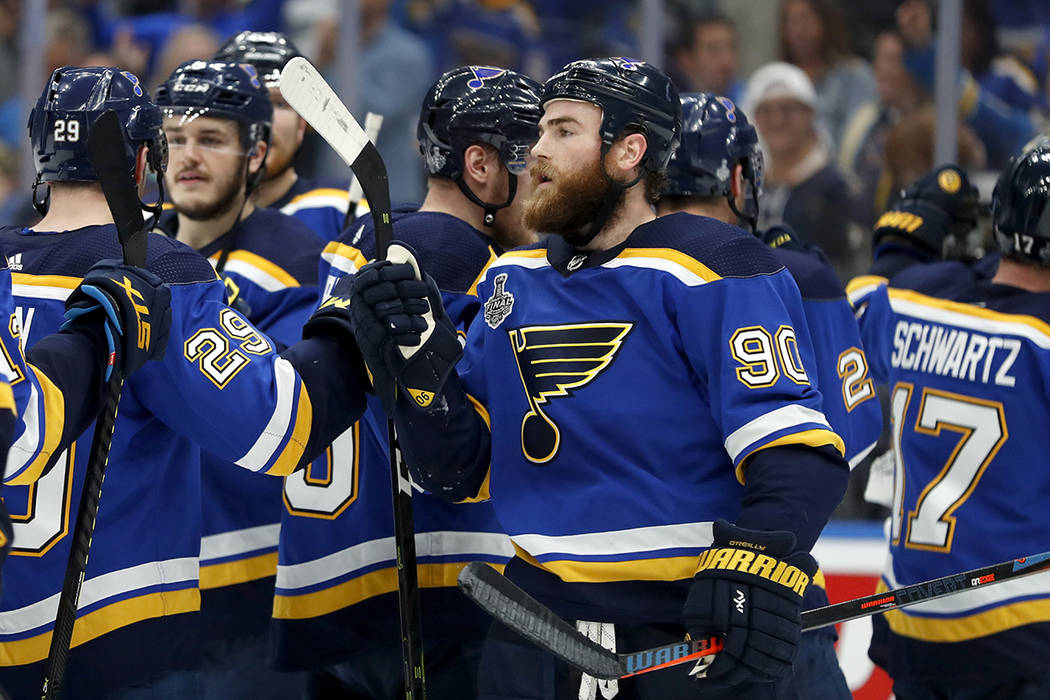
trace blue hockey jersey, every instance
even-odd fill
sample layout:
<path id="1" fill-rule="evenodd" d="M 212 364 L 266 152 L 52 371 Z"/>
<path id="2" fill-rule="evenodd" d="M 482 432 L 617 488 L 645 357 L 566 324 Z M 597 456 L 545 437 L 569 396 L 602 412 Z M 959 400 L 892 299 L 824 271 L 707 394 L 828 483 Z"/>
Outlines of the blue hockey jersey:
<path id="1" fill-rule="evenodd" d="M 308 227 L 321 241 L 323 245 L 337 239 L 344 226 L 349 205 L 349 184 L 348 180 L 328 179 L 315 180 L 300 176 L 286 193 L 268 207 L 286 215 L 295 217 Z"/>
<path id="2" fill-rule="evenodd" d="M 276 571 L 281 505 L 282 481 L 242 469 L 205 451 L 202 455 L 202 502 L 201 589 L 206 590 L 234 588 L 205 595 L 203 602 L 206 630 L 209 638 L 227 638 L 265 632 L 273 595 L 272 579 Z M 271 209 L 258 208 L 218 239 L 198 251 L 218 267 L 244 316 L 264 333 L 283 347 L 296 343 L 317 301 L 317 264 L 323 245 L 302 222 Z M 162 218 L 161 227 L 170 235 L 177 235 L 177 218 L 173 213 Z M 256 585 L 237 585 L 257 581 Z"/>
<path id="3" fill-rule="evenodd" d="M 490 496 L 498 518 L 513 541 L 517 556 L 506 569 L 529 591 L 567 618 L 630 624 L 681 621 L 681 609 L 701 551 L 711 544 L 713 519 L 735 520 L 740 508 L 748 458 L 767 447 L 797 445 L 844 447 L 822 412 L 822 396 L 806 372 L 815 362 L 796 283 L 762 243 L 740 228 L 688 214 L 674 214 L 639 226 L 623 244 L 610 250 L 582 255 L 555 236 L 535 247 L 507 252 L 489 266 L 478 288 L 482 317 L 471 326 L 459 377 L 492 430 L 491 469 L 479 496 Z"/>
<path id="4" fill-rule="evenodd" d="M 272 628 L 276 664 L 279 668 L 294 669 L 331 665 L 377 645 L 395 645 L 399 639 L 396 566 L 386 417 L 377 399 L 372 396 L 364 420 L 333 444 L 328 461 L 313 463 L 310 472 L 292 475 L 285 480 L 285 500 Z M 414 495 L 413 506 L 424 635 L 429 639 L 481 640 L 490 625 L 483 613 L 456 590 L 456 578 L 463 565 L 474 560 L 486 561 L 501 568 L 513 553 L 488 504 L 453 505 L 421 492 Z M 478 276 L 495 256 L 488 237 L 456 217 L 398 208 L 393 215 L 394 237 L 411 245 L 441 289 L 443 301 L 458 329 L 465 332 L 480 307 L 474 290 Z M 339 277 L 352 274 L 376 253 L 371 217 L 363 217 L 325 249 L 320 272 L 327 291 Z"/>
<path id="5" fill-rule="evenodd" d="M 201 538 L 199 457 L 201 446 L 251 471 L 280 475 L 290 473 L 325 445 L 362 411 L 363 397 L 332 348 L 330 356 L 320 357 L 329 340 L 309 341 L 278 355 L 271 341 L 225 303 L 225 288 L 205 259 L 192 250 L 161 235 L 149 235 L 146 266 L 170 285 L 172 316 L 169 345 L 163 360 L 149 363 L 126 382 L 114 434 L 106 480 L 84 584 L 67 675 L 67 688 L 79 697 L 99 696 L 173 668 L 195 664 L 198 651 L 195 629 L 200 600 L 198 578 Z M 38 692 L 70 545 L 69 528 L 74 520 L 92 435 L 89 429 L 43 478 L 28 486 L 4 486 L 4 499 L 15 523 L 15 545 L 6 565 L 4 597 L 0 601 L 0 685 L 19 698 Z M 53 233 L 0 227 L 0 242 L 22 267 L 13 279 L 14 301 L 27 348 L 60 326 L 65 299 L 94 261 L 122 255 L 113 225 Z M 322 382 L 316 365 L 324 365 L 329 375 Z"/>
<path id="6" fill-rule="evenodd" d="M 914 266 L 891 278 L 888 286 L 870 278 L 851 286 L 859 302 L 861 331 L 873 376 L 889 385 L 895 469 L 889 555 L 879 588 L 885 590 L 1044 551 L 1050 515 L 1045 503 L 1050 487 L 1044 438 L 1050 429 L 1050 294 L 1037 294 L 994 283 L 980 270 L 954 262 Z M 1045 672 L 1050 642 L 1050 574 L 1039 574 L 877 616 L 871 656 L 897 679 L 989 684 Z"/>
<path id="7" fill-rule="evenodd" d="M 822 410 L 834 430 L 844 441 L 846 458 L 851 468 L 861 462 L 875 446 L 881 433 L 882 417 L 853 310 L 833 269 L 814 256 L 783 248 L 773 248 L 772 253 L 789 271 L 799 287 L 807 327 L 812 338 L 816 361 L 815 373 L 824 399 Z"/>

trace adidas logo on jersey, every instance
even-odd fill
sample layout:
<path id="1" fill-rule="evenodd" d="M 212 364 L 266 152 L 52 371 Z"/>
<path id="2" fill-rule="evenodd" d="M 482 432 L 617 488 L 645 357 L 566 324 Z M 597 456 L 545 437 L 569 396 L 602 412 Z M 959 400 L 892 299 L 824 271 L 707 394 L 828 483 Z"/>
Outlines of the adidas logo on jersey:
<path id="1" fill-rule="evenodd" d="M 13 271 L 19 271 L 23 269 L 22 258 L 22 253 L 17 253 L 12 256 L 8 256 L 8 264 L 9 268 Z"/>

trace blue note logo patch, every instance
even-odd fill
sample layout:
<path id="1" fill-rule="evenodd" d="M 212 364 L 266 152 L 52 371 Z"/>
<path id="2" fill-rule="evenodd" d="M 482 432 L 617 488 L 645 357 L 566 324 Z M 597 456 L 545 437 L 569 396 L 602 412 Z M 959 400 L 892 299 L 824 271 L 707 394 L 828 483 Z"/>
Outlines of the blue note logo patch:
<path id="1" fill-rule="evenodd" d="M 527 327 L 510 330 L 509 336 L 521 378 L 528 398 L 530 409 L 521 420 L 521 444 L 524 456 L 533 464 L 544 464 L 555 458 L 560 446 L 560 430 L 553 420 L 543 412 L 543 408 L 553 398 L 570 397 L 578 390 L 592 382 L 611 365 L 633 327 L 632 323 L 603 322 L 593 323 Z"/>
<path id="2" fill-rule="evenodd" d="M 496 68 L 484 66 L 470 66 L 470 69 L 475 77 L 467 82 L 467 87 L 475 90 L 483 87 L 486 81 L 495 79 L 505 74 L 507 69 Z"/>
<path id="3" fill-rule="evenodd" d="M 494 277 L 494 287 L 492 295 L 485 302 L 483 306 L 484 320 L 490 328 L 495 329 L 509 316 L 512 311 L 515 298 L 513 294 L 505 290 L 505 284 L 508 276 L 505 272 Z"/>

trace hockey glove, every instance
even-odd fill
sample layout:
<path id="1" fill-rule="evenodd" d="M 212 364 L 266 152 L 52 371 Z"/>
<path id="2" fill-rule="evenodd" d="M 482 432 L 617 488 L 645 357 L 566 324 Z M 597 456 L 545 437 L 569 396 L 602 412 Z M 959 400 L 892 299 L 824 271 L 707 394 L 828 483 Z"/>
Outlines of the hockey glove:
<path id="1" fill-rule="evenodd" d="M 108 382 L 114 371 L 125 379 L 150 360 L 163 358 L 171 325 L 170 291 L 160 278 L 148 270 L 123 264 L 119 260 L 101 260 L 92 267 L 66 301 L 65 320 L 60 329 L 102 322 L 109 351 L 109 361 L 105 376 Z"/>
<path id="2" fill-rule="evenodd" d="M 429 409 L 462 354 L 462 347 L 454 326 L 444 310 L 438 288 L 433 279 L 420 270 L 413 250 L 396 242 L 388 248 L 387 260 L 373 262 L 361 268 L 353 279 L 350 309 L 353 331 L 366 363 L 373 376 L 373 385 L 389 414 L 393 411 L 396 401 L 395 383 L 415 405 Z"/>
<path id="3" fill-rule="evenodd" d="M 920 178 L 901 192 L 898 198 L 876 222 L 873 233 L 873 250 L 875 258 L 894 248 L 902 249 L 924 262 L 940 260 L 946 249 L 946 242 L 953 248 L 961 246 L 978 221 L 978 204 L 977 191 L 962 170 L 954 166 L 942 166 Z"/>
<path id="4" fill-rule="evenodd" d="M 829 266 L 830 262 L 823 250 L 818 246 L 804 240 L 787 224 L 780 224 L 758 233 L 758 238 L 772 248 L 782 248 L 813 256 Z"/>
<path id="5" fill-rule="evenodd" d="M 817 568 L 815 560 L 807 553 L 795 551 L 796 539 L 793 533 L 785 531 L 756 531 L 736 527 L 724 520 L 714 522 L 712 547 L 702 554 L 684 609 L 685 624 L 691 636 L 697 638 L 718 634 L 724 635 L 724 649 L 705 670 L 698 664 L 693 673 L 713 686 L 734 686 L 744 683 L 773 681 L 791 673 L 800 638 L 800 610 L 804 592 Z"/>

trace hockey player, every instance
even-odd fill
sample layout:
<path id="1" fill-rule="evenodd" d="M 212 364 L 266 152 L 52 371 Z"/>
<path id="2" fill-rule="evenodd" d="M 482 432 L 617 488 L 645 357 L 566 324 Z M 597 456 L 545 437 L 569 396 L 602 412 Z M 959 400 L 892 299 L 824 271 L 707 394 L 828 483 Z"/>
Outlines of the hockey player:
<path id="1" fill-rule="evenodd" d="M 290 59 L 301 55 L 297 48 L 283 33 L 243 31 L 228 39 L 214 56 L 213 60 L 251 64 L 257 69 L 264 86 L 268 89 L 273 106 L 273 129 L 271 149 L 266 162 L 265 174 L 255 194 L 255 201 L 258 206 L 273 208 L 302 221 L 325 243 L 335 240 L 343 229 L 349 205 L 348 181 L 335 179 L 308 179 L 296 173 L 294 161 L 303 142 L 307 124 L 285 101 L 280 92 L 280 72 Z"/>
<path id="2" fill-rule="evenodd" d="M 856 287 L 860 326 L 873 376 L 889 385 L 895 467 L 888 562 L 880 583 L 881 591 L 1041 551 L 1044 547 L 1045 494 L 1048 486 L 1042 437 L 1050 429 L 1046 380 L 1050 339 L 1050 218 L 1050 140 L 1036 141 L 1010 162 L 998 180 L 992 199 L 993 230 L 1002 259 L 971 265 L 956 261 L 911 265 L 891 277 L 887 286 L 870 277 Z M 919 698 L 1042 698 L 1050 695 L 1050 680 L 1045 661 L 1050 645 L 1050 576 L 1039 574 L 977 594 L 964 594 L 875 617 L 870 656 L 893 676 L 895 696 L 903 700 Z M 968 183 L 950 167 L 936 174 L 945 193 L 959 193 Z M 908 245 L 908 236 L 897 235 L 896 245 Z M 929 206 L 921 216 L 934 216 Z"/>
<path id="3" fill-rule="evenodd" d="M 317 264 L 322 248 L 321 241 L 299 219 L 255 205 L 250 197 L 260 182 L 269 156 L 272 109 L 269 95 L 251 64 L 192 61 L 182 64 L 156 92 L 156 103 L 162 109 L 169 152 L 165 186 L 174 207 L 161 216 L 159 228 L 208 257 L 226 281 L 234 304 L 254 326 L 283 346 L 294 344 L 317 301 Z M 204 453 L 202 457 L 202 499 L 203 537 L 201 555 L 202 606 L 208 663 L 203 670 L 205 684 L 220 686 L 226 694 L 234 694 L 233 684 L 244 694 L 260 686 L 278 694 L 295 695 L 297 689 L 281 685 L 297 680 L 287 675 L 266 672 L 266 636 L 272 605 L 283 482 Z M 239 666 L 230 657 L 243 659 Z M 210 678 L 214 670 L 221 678 Z"/>
<path id="4" fill-rule="evenodd" d="M 162 361 L 147 365 L 126 383 L 111 450 L 104 498 L 100 508 L 65 683 L 79 698 L 106 697 L 135 688 L 176 697 L 200 696 L 192 669 L 197 663 L 198 558 L 201 544 L 199 454 L 201 447 L 244 468 L 283 476 L 316 455 L 363 411 L 362 370 L 356 363 L 345 312 L 335 303 L 319 310 L 303 329 L 306 339 L 278 355 L 273 342 L 225 303 L 225 287 L 205 259 L 186 246 L 161 235 L 149 235 L 146 268 L 166 284 L 171 296 L 170 346 Z M 141 184 L 147 166 L 163 170 L 165 146 L 160 113 L 134 75 L 114 68 L 65 68 L 54 71 L 30 117 L 30 136 L 37 161 L 38 181 L 50 185 L 50 209 L 35 229 L 0 228 L 0 242 L 21 266 L 14 299 L 26 348 L 60 326 L 64 301 L 93 263 L 120 255 L 115 229 L 85 149 L 91 123 L 107 108 L 116 111 L 124 126 L 128 167 Z M 69 524 L 76 518 L 76 500 L 69 497 L 80 490 L 88 452 L 89 430 L 36 485 L 14 492 L 5 487 L 4 501 L 15 516 L 15 544 L 6 566 L 5 592 L 0 602 L 0 683 L 18 698 L 38 692 L 69 549 Z"/>
<path id="5" fill-rule="evenodd" d="M 365 419 L 333 445 L 331 459 L 314 474 L 307 472 L 287 477 L 273 631 L 276 664 L 281 668 L 314 668 L 313 695 L 321 698 L 323 688 L 374 700 L 393 700 L 404 695 L 396 595 L 397 587 L 387 439 L 387 418 L 376 400 Z M 438 79 L 424 99 L 416 133 L 429 173 L 428 195 L 418 210 L 394 212 L 394 237 L 415 247 L 424 265 L 433 272 L 456 331 L 465 333 L 480 308 L 474 286 L 486 265 L 505 249 L 535 241 L 535 235 L 521 226 L 521 202 L 530 192 L 525 157 L 537 138 L 540 85 L 514 71 L 471 65 L 450 71 Z M 502 568 L 513 552 L 488 503 L 450 505 L 427 493 L 413 496 L 428 693 L 432 698 L 473 698 L 481 643 L 489 625 L 483 613 L 455 590 L 456 575 L 466 562 L 483 559 Z M 328 288 L 376 255 L 371 217 L 364 217 L 326 248 L 320 270 Z"/>
<path id="6" fill-rule="evenodd" d="M 754 226 L 763 171 L 763 159 L 755 130 L 739 107 L 729 99 L 709 93 L 682 94 L 683 128 L 681 143 L 668 164 L 668 185 L 656 207 L 659 216 L 683 212 L 710 217 L 726 223 Z M 843 437 L 846 449 L 845 456 L 852 468 L 874 448 L 880 432 L 881 416 L 853 312 L 834 271 L 816 255 L 788 247 L 797 241 L 780 227 L 772 243 L 774 256 L 791 274 L 799 288 L 816 358 L 815 374 L 824 399 L 822 410 L 836 433 Z M 849 698 L 850 694 L 836 658 L 834 648 L 834 627 L 803 634 L 795 675 L 802 697 Z M 823 585 L 810 585 L 803 607 L 813 608 L 829 604 Z"/>
<path id="7" fill-rule="evenodd" d="M 556 234 L 536 246 L 509 252 L 490 265 L 477 289 L 484 321 L 472 324 L 458 370 L 452 364 L 458 354 L 433 282 L 419 280 L 411 264 L 372 263 L 354 277 L 351 311 L 355 334 L 379 390 L 393 403 L 402 450 L 421 484 L 452 500 L 489 497 L 516 548 L 505 574 L 560 614 L 592 630 L 622 651 L 713 633 L 726 634 L 726 650 L 705 670 L 662 671 L 619 683 L 618 693 L 639 698 L 770 697 L 790 690 L 802 596 L 817 566 L 808 552 L 843 492 L 848 474 L 841 442 L 820 410 L 822 398 L 806 371 L 815 364 L 797 287 L 766 246 L 741 228 L 682 214 L 655 219 L 651 206 L 680 133 L 680 99 L 669 79 L 650 64 L 611 57 L 573 62 L 545 82 L 539 140 L 532 150 L 534 192 L 524 205 L 527 226 Z M 572 698 L 594 696 L 593 679 L 579 679 L 548 655 L 496 628 L 486 642 L 479 679 L 480 697 Z M 744 565 L 758 549 L 769 568 Z M 791 577 L 768 575 L 774 566 Z"/>

